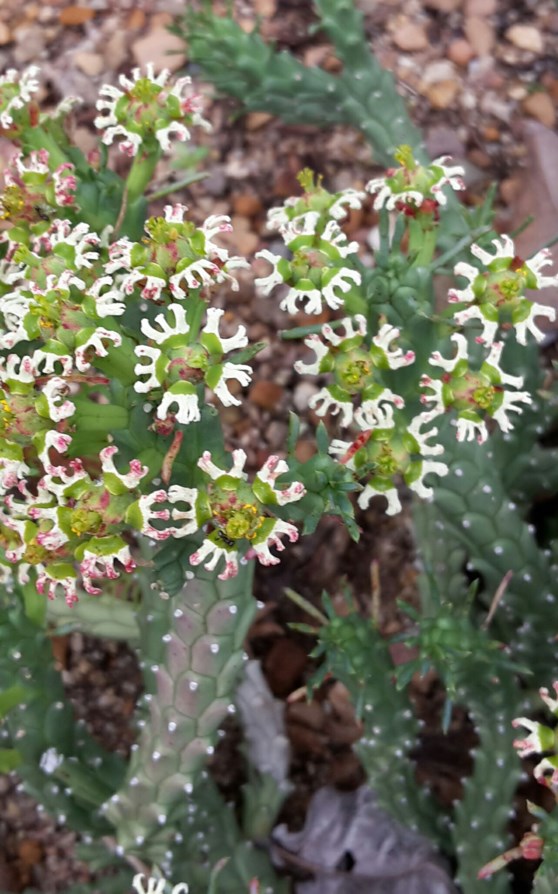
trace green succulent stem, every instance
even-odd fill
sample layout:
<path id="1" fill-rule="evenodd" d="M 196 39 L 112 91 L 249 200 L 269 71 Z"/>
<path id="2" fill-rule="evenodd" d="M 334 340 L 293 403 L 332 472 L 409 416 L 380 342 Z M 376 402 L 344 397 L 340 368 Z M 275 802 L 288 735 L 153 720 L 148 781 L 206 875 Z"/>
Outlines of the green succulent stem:
<path id="1" fill-rule="evenodd" d="M 514 738 L 512 724 L 516 708 L 517 681 L 512 674 L 500 671 L 497 678 L 491 679 L 475 674 L 469 661 L 463 666 L 463 688 L 461 696 L 467 704 L 479 738 L 473 774 L 465 780 L 463 797 L 456 807 L 452 833 L 459 865 L 457 879 L 466 894 L 508 894 L 511 886 L 506 873 L 494 875 L 489 879 L 478 879 L 478 872 L 481 867 L 508 846 L 507 830 L 512 810 L 511 806 L 522 768 L 512 744 Z"/>
<path id="2" fill-rule="evenodd" d="M 429 794 L 416 784 L 414 768 L 408 756 L 417 741 L 419 725 L 406 692 L 396 688 L 393 681 L 394 669 L 388 646 L 373 624 L 354 612 L 344 617 L 334 617 L 320 633 L 318 654 L 324 654 L 325 661 L 322 673 L 326 670 L 346 686 L 363 726 L 362 736 L 355 746 L 380 805 L 402 823 L 421 832 L 432 839 L 440 841 L 444 836 L 440 813 Z"/>
<path id="3" fill-rule="evenodd" d="M 143 197 L 148 187 L 152 180 L 155 169 L 161 155 L 161 149 L 157 146 L 149 150 L 142 148 L 134 158 L 126 180 L 125 193 L 128 205 L 133 205 L 135 201 Z"/>
<path id="4" fill-rule="evenodd" d="M 215 575 L 201 570 L 173 599 L 156 588 L 145 587 L 142 609 L 142 657 L 145 663 L 146 683 L 145 723 L 129 765 L 125 785 L 106 806 L 105 815 L 115 827 L 118 843 L 124 852 L 141 854 L 143 858 L 159 863 L 167 850 L 173 833 L 173 820 L 186 806 L 215 743 L 218 728 L 229 712 L 235 687 L 243 662 L 243 641 L 257 606 L 252 596 L 253 565 L 249 563 L 241 568 L 239 575 L 231 581 L 220 582 Z"/>
<path id="5" fill-rule="evenodd" d="M 404 142 L 412 146 L 416 158 L 425 162 L 427 156 L 420 131 L 411 122 L 392 75 L 383 68 L 368 48 L 362 15 L 351 0 L 316 0 L 315 6 L 320 17 L 320 28 L 327 34 L 344 66 L 343 72 L 337 77 L 320 69 L 306 67 L 287 53 L 276 53 L 255 31 L 247 35 L 232 17 L 212 16 L 210 4 L 205 2 L 201 11 L 188 10 L 181 24 L 173 28 L 187 40 L 191 60 L 201 66 L 204 76 L 220 90 L 241 100 L 247 110 L 264 110 L 293 123 L 313 123 L 323 127 L 333 123 L 347 124 L 360 130 L 374 149 L 375 160 L 382 164 L 390 164 L 396 146 Z"/>

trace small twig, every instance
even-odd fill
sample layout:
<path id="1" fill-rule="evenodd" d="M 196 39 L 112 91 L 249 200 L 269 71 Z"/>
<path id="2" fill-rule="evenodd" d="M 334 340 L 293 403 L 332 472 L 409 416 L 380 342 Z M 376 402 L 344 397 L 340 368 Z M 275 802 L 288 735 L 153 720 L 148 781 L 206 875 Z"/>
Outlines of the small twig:
<path id="1" fill-rule="evenodd" d="M 182 431 L 176 431 L 172 442 L 166 454 L 162 464 L 161 477 L 164 484 L 168 484 L 170 480 L 172 472 L 172 468 L 181 446 L 184 436 Z"/>
<path id="2" fill-rule="evenodd" d="M 117 235 L 120 228 L 124 219 L 127 210 L 128 202 L 128 191 L 125 187 L 123 194 L 122 201 L 118 216 L 115 225 L 113 232 L 110 236 L 114 237 Z"/>
<path id="3" fill-rule="evenodd" d="M 558 243 L 558 234 L 553 237 L 553 238 L 546 242 L 542 245 L 539 248 L 535 253 L 536 254 L 541 251 L 545 249 L 551 248 L 553 246 L 557 243 Z"/>
<path id="4" fill-rule="evenodd" d="M 380 625 L 381 605 L 381 583 L 379 571 L 379 563 L 377 559 L 373 559 L 370 566 L 371 580 L 371 617 L 377 627 Z"/>
<path id="5" fill-rule="evenodd" d="M 488 627 L 504 595 L 510 581 L 513 576 L 513 573 L 510 569 L 504 576 L 494 595 L 487 615 L 485 620 L 481 626 L 485 631 Z"/>
<path id="6" fill-rule="evenodd" d="M 533 223 L 535 219 L 533 215 L 528 215 L 520 225 L 514 230 L 510 234 L 511 237 L 515 239 L 519 235 L 523 232 Z"/>
<path id="7" fill-rule="evenodd" d="M 279 330 L 279 337 L 284 340 L 303 338 L 308 335 L 320 333 L 323 327 L 323 323 L 299 327 L 288 330 Z M 329 322 L 330 328 L 335 329 L 343 325 L 345 321 L 341 320 L 334 320 Z"/>

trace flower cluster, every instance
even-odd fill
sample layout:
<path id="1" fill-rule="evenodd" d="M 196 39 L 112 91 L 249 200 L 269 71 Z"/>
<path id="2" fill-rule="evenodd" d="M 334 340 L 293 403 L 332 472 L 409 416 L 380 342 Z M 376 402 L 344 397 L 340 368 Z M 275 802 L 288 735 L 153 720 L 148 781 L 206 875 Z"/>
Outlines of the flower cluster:
<path id="1" fill-rule="evenodd" d="M 32 240 L 30 248 L 10 242 L 11 263 L 5 265 L 4 292 L 0 298 L 0 348 L 10 351 L 0 364 L 0 384 L 2 392 L 2 433 L 9 439 L 24 441 L 39 432 L 56 427 L 74 415 L 73 395 L 79 390 L 86 399 L 102 381 L 92 370 L 92 362 L 109 356 L 124 343 L 119 331 L 101 325 L 95 302 L 89 293 L 95 291 L 97 266 L 100 262 L 100 240 L 85 224 L 71 225 L 69 221 L 55 220 L 48 230 Z"/>
<path id="2" fill-rule="evenodd" d="M 107 274 L 119 273 L 120 279 L 120 289 L 124 294 L 131 295 L 139 285 L 142 299 L 154 302 L 161 302 L 170 297 L 175 300 L 182 301 L 217 284 L 228 282 L 233 290 L 238 289 L 238 283 L 230 273 L 233 269 L 248 266 L 245 259 L 237 256 L 229 257 L 228 250 L 212 241 L 218 233 L 231 232 L 230 218 L 223 216 L 210 216 L 200 228 L 184 218 L 187 206 L 176 204 L 165 206 L 164 217 L 150 217 L 145 226 L 146 237 L 141 242 L 133 242 L 125 237 L 114 242 L 109 249 L 110 260 L 105 269 Z"/>
<path id="3" fill-rule="evenodd" d="M 229 391 L 226 382 L 233 378 L 243 386 L 249 385 L 252 370 L 250 366 L 223 360 L 223 355 L 229 351 L 245 347 L 248 343 L 245 328 L 241 326 L 233 337 L 226 338 L 219 333 L 219 322 L 225 311 L 215 308 L 207 308 L 207 321 L 194 344 L 189 343 L 190 328 L 187 322 L 185 309 L 181 304 L 169 304 L 167 316 L 160 314 L 155 319 L 157 329 L 146 319 L 142 320 L 141 331 L 154 344 L 140 345 L 135 348 L 135 352 L 140 361 L 134 368 L 138 379 L 133 386 L 136 392 L 153 396 L 163 389 L 163 394 L 158 406 L 156 415 L 159 420 L 166 420 L 173 407 L 173 418 L 183 426 L 200 420 L 198 385 L 201 381 L 210 387 L 225 406 L 239 405 L 241 401 Z M 174 317 L 170 322 L 169 313 Z"/>
<path id="4" fill-rule="evenodd" d="M 402 352 L 401 348 L 391 348 L 392 343 L 399 335 L 399 330 L 387 323 L 383 324 L 369 346 L 364 342 L 367 331 L 366 320 L 361 314 L 341 320 L 339 328 L 344 328 L 346 334 L 343 338 L 331 325 L 325 324 L 322 329 L 323 342 L 317 334 L 305 338 L 305 344 L 314 351 L 316 358 L 314 363 L 296 362 L 295 369 L 302 374 L 318 375 L 331 372 L 333 383 L 325 386 L 309 400 L 309 405 L 320 417 L 330 411 L 334 414 L 341 413 L 341 425 L 346 428 L 354 421 L 361 429 L 368 429 L 385 419 L 384 403 L 388 402 L 399 408 L 404 406 L 403 398 L 393 392 L 382 383 L 381 370 L 398 369 L 414 362 L 415 356 L 413 351 Z M 361 403 L 355 408 L 355 399 Z"/>
<path id="5" fill-rule="evenodd" d="M 118 451 L 114 446 L 103 448 L 97 458 L 95 473 L 87 471 L 81 459 L 69 459 L 67 454 L 73 439 L 69 435 L 48 431 L 42 437 L 42 448 L 38 451 L 44 473 L 31 490 L 25 480 L 18 480 L 20 472 L 28 471 L 17 458 L 3 467 L 4 486 L 17 491 L 5 494 L 0 514 L 0 542 L 3 554 L 0 563 L 5 572 L 11 564 L 17 565 L 17 578 L 21 584 L 28 582 L 33 572 L 37 590 L 51 598 L 61 589 L 69 606 L 77 600 L 78 568 L 82 586 L 90 595 L 102 592 L 92 581 L 98 579 L 113 579 L 119 576 L 119 569 L 129 572 L 135 568 L 129 545 L 121 535 L 128 528 L 127 511 L 135 501 L 137 488 L 149 469 L 138 460 L 131 460 L 128 472 L 120 473 L 113 460 Z M 59 458 L 52 460 L 51 450 L 55 450 Z"/>
<path id="6" fill-rule="evenodd" d="M 361 208 L 365 193 L 351 188 L 332 194 L 321 185 L 321 178 L 316 178 L 312 169 L 305 168 L 298 176 L 298 180 L 304 192 L 301 196 L 287 198 L 283 206 L 271 209 L 268 214 L 268 227 L 287 233 L 295 221 L 301 222 L 308 214 L 313 219 L 320 221 L 323 229 L 329 220 L 342 220 L 347 216 L 348 210 Z"/>
<path id="7" fill-rule="evenodd" d="M 450 306 L 457 303 L 451 324 L 453 357 L 435 349 L 427 360 L 433 372 L 420 371 L 412 396 L 414 405 L 417 395 L 424 408 L 409 422 L 410 411 L 394 383 L 394 372 L 415 362 L 415 352 L 395 346 L 401 332 L 381 317 L 375 331 L 360 309 L 366 307 L 361 270 L 355 260 L 356 245 L 348 242 L 339 225 L 349 208 L 359 208 L 365 194 L 352 190 L 330 195 L 307 170 L 299 178 L 305 192 L 269 213 L 269 227 L 278 229 L 292 258 L 288 259 L 263 251 L 257 255 L 273 264 L 272 274 L 256 282 L 265 294 L 281 285 L 289 289 L 280 307 L 295 314 L 299 300 L 305 300 L 307 313 L 344 310 L 347 315 L 305 337 L 305 345 L 315 353 L 314 362 L 297 361 L 295 368 L 304 375 L 328 376 L 328 380 L 310 399 L 310 406 L 320 417 L 331 411 L 344 429 L 354 425 L 361 432 L 353 442 L 335 441 L 330 450 L 367 482 L 358 502 L 365 506 L 373 494 L 386 494 L 390 514 L 400 507 L 395 488 L 397 475 L 425 498 L 432 492 L 422 482 L 428 470 L 443 476 L 448 470 L 443 461 L 429 458 L 442 453 L 440 445 L 429 446 L 425 440 L 434 436 L 437 429 L 426 430 L 436 417 L 450 413 L 459 440 L 487 440 L 490 419 L 506 433 L 512 428 L 512 416 L 532 401 L 521 376 L 512 375 L 502 367 L 503 336 L 496 340 L 499 330 L 513 324 L 518 342 L 525 345 L 528 332 L 542 338 L 532 319 L 539 314 L 554 319 L 554 310 L 531 302 L 523 291 L 558 283 L 558 277 L 542 276 L 540 271 L 549 261 L 545 251 L 526 263 L 517 259 L 509 236 L 494 241 L 495 255 L 474 244 L 471 252 L 486 269 L 459 262 L 454 273 L 470 281 L 466 289 L 449 291 Z M 463 189 L 462 169 L 443 157 L 426 166 L 417 164 L 409 147 L 401 147 L 396 156 L 401 166 L 368 183 L 365 190 L 375 196 L 374 208 L 405 212 L 410 234 L 409 257 L 425 263 L 421 252 L 425 246 L 434 254 L 438 207 L 448 202 L 443 188 Z M 468 329 L 459 332 L 475 317 L 483 323 L 483 331 L 475 337 L 477 348 L 471 351 Z"/>
<path id="8" fill-rule="evenodd" d="M 287 285 L 288 292 L 281 302 L 281 308 L 291 314 L 299 312 L 298 304 L 305 301 L 304 312 L 308 314 L 321 314 L 324 304 L 333 311 L 342 307 L 351 293 L 361 284 L 362 276 L 346 259 L 358 251 L 358 243 L 348 241 L 338 222 L 346 216 L 348 208 L 359 208 L 364 194 L 351 189 L 331 195 L 310 179 L 308 172 L 303 172 L 301 183 L 307 190 L 301 199 L 289 199 L 282 208 L 271 210 L 269 217 L 269 226 L 278 229 L 292 257 L 288 260 L 265 249 L 257 253 L 256 257 L 267 261 L 274 267 L 270 275 L 256 279 L 256 286 L 263 295 L 270 294 L 278 285 Z"/>
<path id="9" fill-rule="evenodd" d="M 513 240 L 504 234 L 500 239 L 493 240 L 494 255 L 477 245 L 471 247 L 472 254 L 482 263 L 483 270 L 465 262 L 458 263 L 454 271 L 456 275 L 470 280 L 465 289 L 451 289 L 447 299 L 453 303 L 465 303 L 467 308 L 454 312 L 455 321 L 459 326 L 472 319 L 479 319 L 484 329 L 476 341 L 489 344 L 493 341 L 500 326 L 513 326 L 519 344 L 525 345 L 529 331 L 537 341 L 542 340 L 543 334 L 534 323 L 534 317 L 543 316 L 553 321 L 556 316 L 555 309 L 533 302 L 525 296 L 525 289 L 539 289 L 558 284 L 558 275 L 545 276 L 540 273 L 541 269 L 551 263 L 550 250 L 543 249 L 527 262 L 516 256 Z"/>
<path id="10" fill-rule="evenodd" d="M 395 155 L 395 159 L 400 163 L 400 167 L 388 170 L 385 176 L 371 180 L 366 186 L 366 190 L 374 196 L 374 208 L 378 210 L 383 208 L 402 211 L 407 215 L 428 214 L 436 216 L 438 207 L 448 202 L 443 190 L 446 185 L 455 190 L 465 189 L 463 181 L 464 169 L 459 166 L 449 166 L 450 157 L 440 157 L 427 166 L 416 163 L 410 146 L 400 146 Z"/>
<path id="11" fill-rule="evenodd" d="M 387 501 L 386 513 L 390 515 L 398 513 L 402 509 L 396 485 L 400 479 L 421 498 L 428 500 L 432 498 L 433 490 L 424 483 L 425 476 L 431 472 L 441 476 L 447 474 L 448 468 L 444 462 L 431 458 L 443 454 L 442 444 L 429 444 L 428 439 L 436 437 L 438 430 L 434 428 L 427 432 L 422 432 L 422 427 L 430 422 L 429 414 L 418 414 L 410 423 L 389 404 L 384 407 L 383 419 L 378 413 L 376 427 L 359 435 L 353 443 L 333 439 L 330 450 L 333 455 L 355 473 L 356 477 L 366 480 L 366 484 L 358 498 L 358 505 L 364 510 L 374 496 L 383 495 Z"/>
<path id="12" fill-rule="evenodd" d="M 147 64 L 145 76 L 138 68 L 133 70 L 131 79 L 123 74 L 119 76 L 122 90 L 107 84 L 101 88 L 97 108 L 101 113 L 95 120 L 96 127 L 104 131 L 103 142 L 109 146 L 116 138 L 123 138 L 118 148 L 127 155 L 136 156 L 140 150 L 150 151 L 156 143 L 164 153 L 171 150 L 170 136 L 174 135 L 180 142 L 190 139 L 189 125 L 210 127 L 201 114 L 201 98 L 191 90 L 191 79 L 187 77 L 180 78 L 172 86 L 168 86 L 170 72 L 166 69 L 156 76 L 152 64 Z"/>
<path id="13" fill-rule="evenodd" d="M 93 594 L 100 592 L 96 582 L 133 569 L 134 530 L 162 538 L 196 532 L 200 526 L 211 526 L 198 557 L 212 567 L 225 552 L 228 576 L 237 565 L 231 542 L 241 539 L 262 562 L 275 561 L 268 547 L 282 548 L 281 535 L 296 539 L 296 528 L 269 514 L 268 507 L 301 498 L 301 486 L 276 491 L 272 482 L 285 470 L 281 461 L 270 459 L 250 489 L 236 457 L 232 473 L 220 472 L 218 483 L 212 483 L 210 460 L 204 510 L 199 497 L 195 520 L 163 533 L 145 523 L 144 514 L 163 520 L 169 513 L 155 503 L 146 482 L 161 473 L 167 483 L 183 438 L 177 427 L 199 422 L 206 387 L 226 405 L 240 403 L 227 385 L 234 378 L 244 387 L 251 379 L 251 368 L 240 360 L 249 354 L 245 327 L 225 334 L 222 310 L 207 305 L 213 287 L 226 283 L 237 289 L 231 270 L 247 265 L 243 258 L 231 256 L 214 238 L 231 230 L 230 218 L 212 215 L 199 227 L 184 219 L 185 205 L 167 205 L 162 216 L 147 219 L 144 239 L 134 242 L 127 234 L 111 242 L 111 225 L 98 235 L 83 219 L 74 198 L 79 186 L 74 166 L 45 150 L 19 152 L 6 172 L 0 210 L 8 225 L 1 236 L 0 333 L 0 567 L 5 580 L 34 581 L 38 590 L 52 598 L 60 591 L 73 604 L 80 589 Z M 168 72 L 156 77 L 149 66 L 146 78 L 120 79 L 125 92 L 105 87 L 115 103 L 101 103 L 107 114 L 98 122 L 108 142 L 121 134 L 122 115 L 129 114 L 133 147 L 154 142 L 166 149 L 170 132 L 185 139 L 187 124 L 203 124 L 197 96 L 190 95 L 188 78 L 167 87 Z M 33 70 L 19 80 L 11 72 L 0 84 L 6 127 L 36 88 Z M 144 450 L 129 437 L 127 427 L 133 413 L 152 415 L 152 429 L 161 440 L 175 434 L 170 445 Z M 169 489 L 173 520 L 184 519 L 181 509 L 189 491 L 174 483 Z M 128 458 L 129 471 L 120 472 L 115 464 L 115 454 Z M 238 505 L 226 482 L 232 479 L 239 488 Z M 207 544 L 213 542 L 225 550 L 214 557 Z M 251 522 L 244 531 L 239 516 Z"/>
<path id="14" fill-rule="evenodd" d="M 190 555 L 190 563 L 195 566 L 201 564 L 211 571 L 224 562 L 224 568 L 218 577 L 224 580 L 237 575 L 240 556 L 255 558 L 263 565 L 277 564 L 280 560 L 270 552 L 270 546 L 282 551 L 284 546 L 280 538 L 285 535 L 292 543 L 298 539 L 298 531 L 293 525 L 272 515 L 273 509 L 299 500 L 305 495 L 305 488 L 299 481 L 282 488 L 276 486 L 276 479 L 288 471 L 287 463 L 272 455 L 256 474 L 251 485 L 244 470 L 247 458 L 244 450 L 235 450 L 232 455 L 233 463 L 229 471 L 214 464 L 210 452 L 205 452 L 197 463 L 205 482 L 197 489 L 174 484 L 167 490 L 161 489 L 141 497 L 129 512 L 129 517 L 144 534 L 158 540 L 191 536 L 201 528 L 205 530 L 205 537 L 201 545 Z M 165 527 L 153 526 L 168 521 L 175 523 Z"/>
<path id="15" fill-rule="evenodd" d="M 423 403 L 429 405 L 434 415 L 451 411 L 456 415 L 455 423 L 459 440 L 476 438 L 482 444 L 488 436 L 487 419 L 492 418 L 505 433 L 513 428 L 508 412 L 522 413 L 524 404 L 532 403 L 530 393 L 521 390 L 524 378 L 507 373 L 501 366 L 505 330 L 513 330 L 518 343 L 525 346 L 528 332 L 539 342 L 544 335 L 534 323 L 535 316 L 543 316 L 555 320 L 555 309 L 530 301 L 524 291 L 558 284 L 558 276 L 543 276 L 539 270 L 550 262 L 548 251 L 544 250 L 526 262 L 516 257 L 514 243 L 508 235 L 492 241 L 495 251 L 494 255 L 477 245 L 472 245 L 471 252 L 483 266 L 479 269 L 466 262 L 459 262 L 454 269 L 456 276 L 469 279 L 466 289 L 451 289 L 448 296 L 449 305 L 457 305 L 453 313 L 453 321 L 457 327 L 463 327 L 472 320 L 480 321 L 482 328 L 480 335 L 475 327 L 470 330 L 483 353 L 481 360 L 472 361 L 470 345 L 465 335 L 455 331 L 451 339 L 456 348 L 453 358 L 445 359 L 438 350 L 431 355 L 429 363 L 443 372 L 437 377 L 426 374 L 422 376 L 421 385 L 424 390 Z"/>
<path id="16" fill-rule="evenodd" d="M 475 438 L 480 444 L 487 440 L 488 432 L 485 417 L 489 417 L 498 423 L 503 432 L 508 432 L 513 426 L 507 414 L 511 411 L 522 413 L 522 408 L 517 403 L 532 403 L 529 392 L 516 390 L 508 391 L 505 386 L 518 390 L 523 383 L 523 378 L 505 373 L 498 364 L 504 347 L 503 342 L 494 342 L 478 370 L 471 370 L 468 361 L 468 348 L 466 336 L 455 332 L 452 339 L 457 349 L 453 358 L 446 359 L 436 350 L 429 359 L 430 364 L 443 370 L 443 376 L 437 380 L 426 374 L 421 377 L 421 386 L 427 392 L 421 397 L 422 403 L 429 404 L 432 417 L 450 410 L 457 411 L 457 419 L 451 420 L 456 427 L 458 440 L 471 440 Z"/>

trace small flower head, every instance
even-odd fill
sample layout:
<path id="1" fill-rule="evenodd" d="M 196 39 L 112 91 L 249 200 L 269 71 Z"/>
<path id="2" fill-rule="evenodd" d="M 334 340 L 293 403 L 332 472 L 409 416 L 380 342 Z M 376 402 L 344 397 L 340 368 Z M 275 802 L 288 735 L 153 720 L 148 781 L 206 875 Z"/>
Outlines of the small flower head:
<path id="1" fill-rule="evenodd" d="M 471 247 L 471 252 L 481 262 L 483 270 L 462 261 L 455 268 L 455 274 L 469 280 L 467 286 L 460 290 L 451 290 L 448 297 L 450 302 L 467 304 L 466 308 L 455 313 L 454 318 L 459 325 L 475 318 L 481 322 L 483 330 L 477 341 L 489 344 L 494 340 L 499 326 L 506 323 L 515 329 L 517 341 L 525 346 L 528 332 L 539 342 L 545 336 L 533 321 L 536 316 L 544 316 L 551 320 L 555 319 L 555 309 L 531 301 L 525 295 L 525 291 L 539 289 L 558 284 L 558 275 L 546 276 L 539 272 L 551 262 L 549 250 L 543 249 L 526 262 L 516 256 L 513 240 L 506 234 L 492 241 L 495 251 L 491 253 L 476 244 Z"/>
<path id="2" fill-rule="evenodd" d="M 110 276 L 102 276 L 97 278 L 87 291 L 84 297 L 83 304 L 84 309 L 90 317 L 98 319 L 103 319 L 110 316 L 120 316 L 125 313 L 126 307 L 123 292 L 115 286 L 114 279 Z"/>
<path id="3" fill-rule="evenodd" d="M 116 536 L 107 536 L 109 537 L 92 539 L 85 549 L 80 549 L 78 554 L 81 560 L 79 566 L 85 591 L 92 595 L 98 595 L 102 590 L 93 584 L 93 580 L 100 579 L 116 580 L 120 575 L 120 569 L 127 573 L 131 573 L 135 569 L 136 565 L 131 555 L 129 546 L 120 538 Z"/>
<path id="4" fill-rule="evenodd" d="M 142 145 L 151 150 L 157 143 L 163 153 L 171 150 L 171 135 L 181 141 L 189 140 L 190 136 L 189 125 L 210 127 L 202 117 L 200 96 L 191 91 L 191 79 L 187 77 L 180 78 L 172 86 L 168 83 L 170 75 L 169 70 L 163 70 L 159 75 L 155 75 L 153 65 L 148 62 L 144 76 L 138 68 L 133 71 L 131 79 L 124 75 L 120 76 L 121 89 L 108 85 L 101 87 L 97 108 L 102 113 L 95 120 L 95 126 L 104 131 L 102 139 L 104 143 L 110 145 L 116 137 L 123 138 L 119 149 L 127 155 L 135 156 Z"/>
<path id="5" fill-rule="evenodd" d="M 448 186 L 455 190 L 465 189 L 462 177 L 465 170 L 459 166 L 449 166 L 450 158 L 440 157 L 427 166 L 416 163 L 410 146 L 401 146 L 395 154 L 396 161 L 400 162 L 400 167 L 390 169 L 385 177 L 372 180 L 366 185 L 366 190 L 375 196 L 374 209 L 402 210 L 407 214 L 414 216 L 419 212 L 436 216 L 438 206 L 448 203 L 443 188 Z"/>
<path id="6" fill-rule="evenodd" d="M 25 461 L 23 449 L 21 446 L 6 439 L 2 439 L 0 443 L 0 495 L 4 495 L 9 491 L 17 487 L 20 483 L 25 481 L 30 471 L 30 468 Z"/>
<path id="7" fill-rule="evenodd" d="M 424 483 L 425 476 L 430 472 L 442 476 L 448 473 L 448 467 L 445 463 L 431 459 L 443 452 L 442 444 L 430 444 L 429 440 L 437 435 L 437 428 L 424 433 L 421 429 L 431 421 L 431 414 L 420 414 L 408 425 L 399 412 L 387 403 L 383 408 L 383 418 L 379 418 L 378 426 L 359 435 L 354 443 L 333 440 L 329 452 L 354 472 L 354 476 L 366 483 L 358 499 L 359 506 L 364 509 L 375 495 L 384 495 L 388 504 L 386 511 L 388 515 L 396 514 L 402 509 L 397 489 L 398 480 L 402 478 L 404 482 L 422 498 L 428 500 L 432 498 L 433 490 Z"/>
<path id="8" fill-rule="evenodd" d="M 228 389 L 227 382 L 234 378 L 244 387 L 249 384 L 252 371 L 249 366 L 224 361 L 224 353 L 247 345 L 246 329 L 241 326 L 233 337 L 221 336 L 219 325 L 224 312 L 219 309 L 209 308 L 207 321 L 195 344 L 189 343 L 188 338 L 189 329 L 184 306 L 180 304 L 170 304 L 168 310 L 172 316 L 160 314 L 155 317 L 154 326 L 146 318 L 142 321 L 141 330 L 155 345 L 140 345 L 134 350 L 140 361 L 135 367 L 135 373 L 138 378 L 134 387 L 139 394 L 164 389 L 157 411 L 157 418 L 164 421 L 171 412 L 180 424 L 188 424 L 199 420 L 198 387 L 203 381 L 211 389 L 225 406 L 237 405 L 241 402 Z"/>
<path id="9" fill-rule="evenodd" d="M 173 527 L 157 530 L 158 538 L 167 533 L 179 538 L 192 535 L 202 528 L 206 531 L 204 540 L 191 556 L 190 560 L 193 565 L 203 564 L 210 571 L 224 564 L 219 576 L 222 580 L 237 575 L 239 556 L 255 557 L 263 564 L 276 564 L 279 560 L 269 549 L 273 547 L 280 551 L 284 548 L 281 538 L 285 536 L 293 543 L 298 537 L 297 528 L 273 516 L 273 508 L 285 506 L 302 498 L 306 490 L 299 481 L 282 488 L 276 485 L 277 478 L 288 471 L 287 463 L 274 456 L 269 458 L 249 485 L 245 471 L 246 455 L 241 449 L 232 453 L 232 466 L 228 471 L 217 465 L 208 451 L 204 453 L 197 464 L 203 474 L 203 482 L 197 489 L 174 485 L 166 492 L 161 490 L 147 496 L 141 508 L 143 522 L 142 533 L 152 533 L 151 519 L 154 517 L 153 504 L 171 503 L 171 510 L 161 509 L 155 512 L 155 517 L 164 522 L 170 518 Z"/>
<path id="10" fill-rule="evenodd" d="M 338 329 L 327 324 L 322 327 L 323 342 L 317 334 L 307 338 L 304 343 L 316 353 L 316 362 L 309 364 L 298 361 L 294 366 L 300 373 L 320 374 L 331 373 L 334 381 L 323 388 L 311 398 L 309 405 L 320 417 L 330 411 L 334 414 L 341 414 L 341 425 L 345 428 L 355 420 L 361 428 L 369 428 L 377 424 L 379 418 L 383 418 L 382 405 L 389 401 L 402 408 L 404 400 L 386 387 L 381 378 L 382 370 L 393 369 L 408 365 L 414 361 L 414 352 L 404 352 L 399 348 L 392 348 L 392 342 L 399 336 L 399 331 L 387 323 L 382 326 L 369 347 L 364 342 L 367 330 L 365 317 L 358 314 L 340 321 Z M 338 333 L 344 329 L 344 336 Z"/>
<path id="11" fill-rule="evenodd" d="M 286 242 L 290 241 L 289 236 L 304 227 L 311 221 L 317 232 L 322 232 L 330 220 L 339 221 L 346 217 L 350 209 L 360 209 L 366 193 L 353 189 L 347 189 L 331 194 L 322 186 L 321 177 L 316 176 L 312 170 L 305 168 L 297 177 L 304 191 L 302 196 L 287 199 L 283 206 L 271 209 L 268 213 L 268 228 L 280 230 Z"/>
<path id="12" fill-rule="evenodd" d="M 298 234 L 288 233 L 288 244 L 294 255 L 290 261 L 265 249 L 257 253 L 255 257 L 264 259 L 272 263 L 273 269 L 270 275 L 256 279 L 256 285 L 263 294 L 268 294 L 278 285 L 285 284 L 290 288 L 286 296 L 281 302 L 280 307 L 293 315 L 299 312 L 298 302 L 306 302 L 304 312 L 308 314 L 320 314 L 323 310 L 323 304 L 335 311 L 342 307 L 348 297 L 361 283 L 362 278 L 359 272 L 346 265 L 344 258 L 358 247 L 355 243 L 347 243 L 346 238 L 335 221 L 331 221 L 321 235 L 316 233 L 312 227 L 308 227 L 309 216 L 296 220 L 295 225 L 303 220 L 302 229 L 309 231 Z"/>
<path id="13" fill-rule="evenodd" d="M 431 393 L 425 393 L 421 399 L 424 404 L 429 404 L 433 415 L 452 410 L 457 412 L 457 440 L 471 440 L 475 438 L 480 444 L 487 440 L 488 434 L 485 418 L 492 417 L 504 432 L 510 431 L 513 426 L 508 416 L 509 412 L 523 413 L 522 407 L 516 404 L 533 402 L 529 392 L 513 390 L 521 387 L 523 379 L 504 372 L 500 366 L 500 358 L 504 343 L 494 342 L 488 355 L 478 370 L 470 370 L 467 343 L 464 335 L 456 332 L 451 338 L 457 348 L 454 358 L 446 359 L 438 352 L 434 352 L 430 358 L 430 364 L 443 369 L 443 377 L 435 379 L 426 374 L 421 377 L 421 386 Z"/>
<path id="14" fill-rule="evenodd" d="M 556 738 L 553 730 L 541 723 L 532 721 L 524 717 L 515 718 L 512 724 L 515 728 L 522 727 L 529 732 L 529 736 L 514 741 L 514 746 L 522 758 L 535 754 L 539 754 L 545 752 L 553 750 L 556 745 Z"/>

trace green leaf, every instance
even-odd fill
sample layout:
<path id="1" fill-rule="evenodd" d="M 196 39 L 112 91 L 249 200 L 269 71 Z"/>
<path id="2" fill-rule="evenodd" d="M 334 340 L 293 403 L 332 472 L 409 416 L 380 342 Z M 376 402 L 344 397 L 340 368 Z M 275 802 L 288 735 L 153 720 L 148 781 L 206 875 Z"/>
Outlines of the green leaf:
<path id="1" fill-rule="evenodd" d="M 289 457 L 293 456 L 295 451 L 300 431 L 300 419 L 294 412 L 290 412 L 289 417 L 289 430 L 287 444 L 287 453 Z"/>

